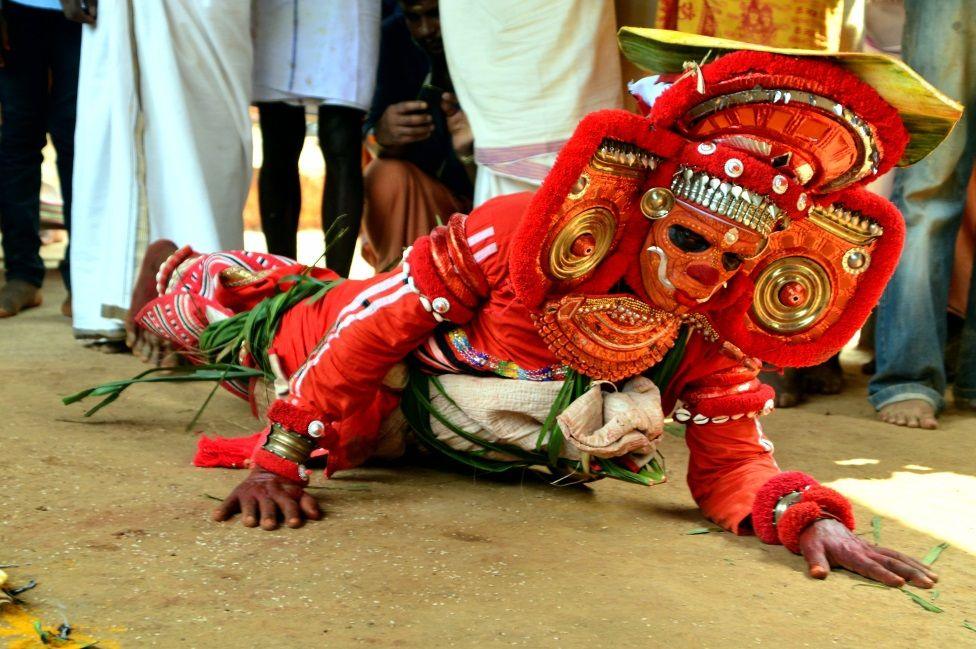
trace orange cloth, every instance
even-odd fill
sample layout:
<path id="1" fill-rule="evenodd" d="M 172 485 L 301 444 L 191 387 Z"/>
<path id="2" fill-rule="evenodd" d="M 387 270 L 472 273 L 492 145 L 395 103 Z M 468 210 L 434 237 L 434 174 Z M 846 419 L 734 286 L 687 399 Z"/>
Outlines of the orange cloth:
<path id="1" fill-rule="evenodd" d="M 404 249 L 421 236 L 428 234 L 439 222 L 446 222 L 451 215 L 465 209 L 466 205 L 452 194 L 448 188 L 408 161 L 377 157 L 365 168 L 364 179 L 367 208 L 363 220 L 363 229 L 366 239 L 362 254 L 365 260 L 378 272 L 383 272 L 398 262 Z"/>

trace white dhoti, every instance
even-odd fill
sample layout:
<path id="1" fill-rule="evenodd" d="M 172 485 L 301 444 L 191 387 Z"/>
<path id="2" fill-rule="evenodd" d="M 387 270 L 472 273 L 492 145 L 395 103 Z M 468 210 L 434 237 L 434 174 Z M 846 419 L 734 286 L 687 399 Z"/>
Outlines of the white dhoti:
<path id="1" fill-rule="evenodd" d="M 242 212 L 251 179 L 251 126 L 248 111 L 250 95 L 252 52 L 250 28 L 250 3 L 209 0 L 101 0 L 96 27 L 84 27 L 80 69 L 75 146 L 73 224 L 71 254 L 75 337 L 120 339 L 125 336 L 120 316 L 128 307 L 139 259 L 148 241 L 163 237 L 207 251 L 243 248 Z"/>
<path id="2" fill-rule="evenodd" d="M 379 48 L 381 7 L 379 0 L 256 0 L 254 7 L 254 102 L 311 100 L 317 103 L 368 110 L 374 91 Z"/>
<path id="3" fill-rule="evenodd" d="M 622 83 L 616 40 L 615 10 L 613 0 L 471 0 L 467 2 L 441 2 L 440 11 L 446 55 L 456 93 L 472 127 L 478 171 L 475 190 L 475 205 L 497 195 L 537 188 L 555 160 L 555 156 L 583 116 L 595 110 L 622 107 Z"/>

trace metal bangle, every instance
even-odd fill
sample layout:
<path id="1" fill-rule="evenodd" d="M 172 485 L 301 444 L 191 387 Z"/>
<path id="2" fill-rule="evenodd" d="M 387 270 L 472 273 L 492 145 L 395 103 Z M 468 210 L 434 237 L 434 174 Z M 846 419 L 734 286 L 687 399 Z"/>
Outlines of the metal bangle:
<path id="1" fill-rule="evenodd" d="M 786 511 L 790 506 L 800 501 L 804 492 L 800 491 L 794 491 L 784 495 L 778 500 L 773 512 L 773 524 L 775 526 Z"/>
<path id="2" fill-rule="evenodd" d="M 310 456 L 315 444 L 314 440 L 285 429 L 277 423 L 273 423 L 271 430 L 263 447 L 267 451 L 272 453 L 286 460 L 302 465 Z"/>

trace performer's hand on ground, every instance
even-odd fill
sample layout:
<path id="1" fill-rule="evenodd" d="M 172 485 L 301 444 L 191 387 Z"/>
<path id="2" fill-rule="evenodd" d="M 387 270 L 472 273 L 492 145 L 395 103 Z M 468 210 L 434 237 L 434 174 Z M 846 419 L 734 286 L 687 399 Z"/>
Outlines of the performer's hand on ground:
<path id="1" fill-rule="evenodd" d="M 217 521 L 225 521 L 231 519 L 237 512 L 242 514 L 242 524 L 248 527 L 256 527 L 259 523 L 263 530 L 276 530 L 282 521 L 289 527 L 294 528 L 301 527 L 305 520 L 320 520 L 322 513 L 317 501 L 300 486 L 285 480 L 276 475 L 255 466 L 248 477 L 240 484 L 234 490 L 214 513 L 213 518 Z"/>
<path id="2" fill-rule="evenodd" d="M 800 549 L 809 566 L 809 576 L 824 580 L 834 566 L 843 568 L 891 587 L 901 587 L 907 582 L 921 588 L 932 588 L 938 577 L 924 564 L 895 550 L 871 545 L 853 533 L 839 521 L 831 519 L 821 519 L 809 526 L 800 534 Z"/>
<path id="3" fill-rule="evenodd" d="M 375 131 L 377 143 L 383 148 L 400 147 L 429 138 L 434 129 L 433 121 L 426 102 L 417 100 L 400 102 L 390 105 L 384 112 L 376 124 Z"/>

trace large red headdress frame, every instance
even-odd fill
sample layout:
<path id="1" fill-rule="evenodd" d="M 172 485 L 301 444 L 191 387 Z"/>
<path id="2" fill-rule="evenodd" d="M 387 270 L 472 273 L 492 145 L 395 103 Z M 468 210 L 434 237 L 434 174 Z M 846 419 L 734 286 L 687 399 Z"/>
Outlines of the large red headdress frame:
<path id="1" fill-rule="evenodd" d="M 571 294 L 606 294 L 624 279 L 637 298 L 648 299 L 641 285 L 638 257 L 649 227 L 647 197 L 652 190 L 666 189 L 676 200 L 724 217 L 768 236 L 768 247 L 699 309 L 722 336 L 750 355 L 784 367 L 819 363 L 842 347 L 864 321 L 894 270 L 905 237 L 902 219 L 892 204 L 860 188 L 900 161 L 910 138 L 897 111 L 857 75 L 832 63 L 761 52 L 733 52 L 681 78 L 660 95 L 645 118 L 618 110 L 593 113 L 582 121 L 524 215 L 511 265 L 513 284 L 521 302 L 536 311 L 547 301 Z"/>

